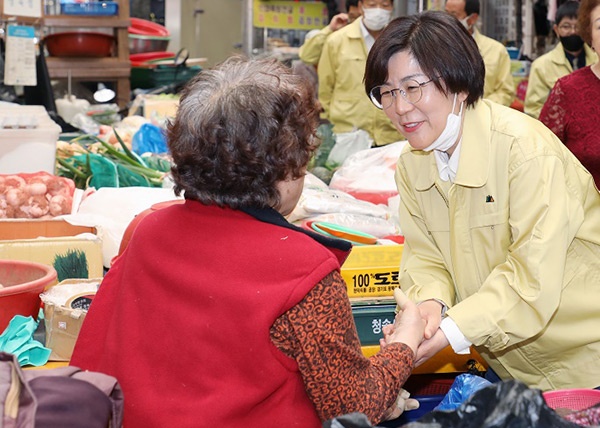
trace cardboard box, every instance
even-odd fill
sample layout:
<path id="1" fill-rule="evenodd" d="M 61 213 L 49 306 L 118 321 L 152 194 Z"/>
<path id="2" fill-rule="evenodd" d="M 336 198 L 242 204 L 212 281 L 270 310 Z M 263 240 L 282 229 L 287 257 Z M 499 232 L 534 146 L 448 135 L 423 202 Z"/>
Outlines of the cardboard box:
<path id="1" fill-rule="evenodd" d="M 95 229 L 89 227 L 73 226 L 63 220 L 44 220 L 8 219 L 0 221 L 0 258 L 4 259 L 25 260 L 51 265 L 57 270 L 59 283 L 62 279 L 75 278 L 93 278 L 102 277 L 104 273 L 102 261 L 102 240 L 94 234 Z M 89 233 L 85 236 L 73 236 L 82 233 Z"/>
<path id="2" fill-rule="evenodd" d="M 403 245 L 372 245 L 368 246 L 357 246 L 353 247 L 349 256 L 341 268 L 341 274 L 346 283 L 349 297 L 370 297 L 393 296 L 393 290 L 399 286 L 398 280 L 400 263 L 403 249 Z"/>
<path id="3" fill-rule="evenodd" d="M 144 117 L 153 121 L 161 123 L 165 120 L 175 117 L 179 104 L 179 98 L 166 98 L 154 95 L 145 95 L 143 103 L 143 113 Z"/>
<path id="4" fill-rule="evenodd" d="M 24 219 L 2 219 L 0 222 L 0 240 L 25 239 L 34 239 L 40 237 L 69 237 L 84 233 L 89 233 L 96 234 L 97 230 L 93 227 L 71 225 L 71 224 L 61 219 L 38 220 Z"/>
<path id="5" fill-rule="evenodd" d="M 80 330 L 88 310 L 78 309 L 63 305 L 59 306 L 46 302 L 44 305 L 44 313 L 46 333 L 45 346 L 51 349 L 50 361 L 69 361 L 72 355 L 75 344 Z M 62 281 L 54 287 L 60 287 L 69 284 L 85 283 L 90 284 L 101 284 L 102 278 L 94 278 L 90 279 L 71 279 Z"/>

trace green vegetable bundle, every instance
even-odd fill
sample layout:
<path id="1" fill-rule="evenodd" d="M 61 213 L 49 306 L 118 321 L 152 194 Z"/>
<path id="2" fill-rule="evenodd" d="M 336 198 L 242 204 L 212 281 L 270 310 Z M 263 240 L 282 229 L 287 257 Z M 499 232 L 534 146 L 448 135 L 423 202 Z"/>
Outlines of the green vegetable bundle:
<path id="1" fill-rule="evenodd" d="M 83 148 L 82 153 L 67 158 L 57 157 L 57 175 L 73 179 L 77 187 L 83 189 L 90 187 L 100 188 L 105 187 L 129 187 L 133 186 L 152 187 L 162 187 L 164 177 L 170 170 L 171 163 L 164 158 L 156 159 L 149 157 L 142 158 L 128 148 L 116 131 L 115 135 L 122 150 L 117 149 L 110 144 L 93 135 L 83 135 L 71 140 L 71 144 L 77 144 Z M 96 152 L 92 151 L 92 146 L 96 148 Z"/>

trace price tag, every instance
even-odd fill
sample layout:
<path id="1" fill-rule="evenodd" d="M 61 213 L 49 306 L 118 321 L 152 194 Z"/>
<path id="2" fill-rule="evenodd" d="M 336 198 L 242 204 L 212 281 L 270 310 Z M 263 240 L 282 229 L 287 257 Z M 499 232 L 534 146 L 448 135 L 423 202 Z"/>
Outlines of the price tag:
<path id="1" fill-rule="evenodd" d="M 42 5 L 41 0 L 4 0 L 3 9 L 4 15 L 16 16 L 29 17 L 42 17 Z"/>
<path id="2" fill-rule="evenodd" d="M 6 43 L 4 85 L 37 86 L 36 65 L 35 40 L 35 32 L 33 27 L 29 26 L 9 25 L 7 29 Z"/>

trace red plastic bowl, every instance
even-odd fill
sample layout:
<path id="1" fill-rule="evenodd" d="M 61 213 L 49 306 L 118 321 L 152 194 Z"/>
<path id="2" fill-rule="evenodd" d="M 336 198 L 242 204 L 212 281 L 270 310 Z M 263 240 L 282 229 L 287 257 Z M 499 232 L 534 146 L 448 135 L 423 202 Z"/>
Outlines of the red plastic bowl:
<path id="1" fill-rule="evenodd" d="M 9 260 L 0 260 L 0 284 L 3 286 L 0 289 L 0 333 L 2 333 L 7 326 L 14 315 L 32 316 L 37 318 L 41 303 L 39 294 L 43 292 L 46 287 L 54 283 L 57 278 L 57 271 L 51 266 L 27 261 Z"/>
<path id="2" fill-rule="evenodd" d="M 131 24 L 128 28 L 128 32 L 131 34 L 148 36 L 169 37 L 170 33 L 167 28 L 157 23 L 151 21 L 133 17 L 130 17 Z"/>
<path id="3" fill-rule="evenodd" d="M 115 41 L 115 37 L 108 34 L 92 32 L 63 32 L 47 35 L 45 38 L 45 44 L 49 54 L 56 57 L 106 57 L 111 55 Z"/>
<path id="4" fill-rule="evenodd" d="M 134 62 L 143 63 L 150 61 L 164 59 L 174 58 L 176 54 L 172 52 L 164 51 L 157 51 L 153 52 L 145 52 L 130 54 L 130 61 Z"/>
<path id="5" fill-rule="evenodd" d="M 543 396 L 548 406 L 553 409 L 567 409 L 577 411 L 586 409 L 600 403 L 600 390 L 590 389 L 564 389 L 558 390 L 544 392 Z"/>

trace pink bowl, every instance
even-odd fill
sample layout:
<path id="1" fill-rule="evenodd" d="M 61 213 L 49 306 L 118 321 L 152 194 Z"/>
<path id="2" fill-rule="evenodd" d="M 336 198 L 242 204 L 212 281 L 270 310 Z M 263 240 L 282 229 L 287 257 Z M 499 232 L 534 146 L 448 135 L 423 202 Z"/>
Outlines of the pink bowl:
<path id="1" fill-rule="evenodd" d="M 9 260 L 0 260 L 0 284 L 3 286 L 0 289 L 0 333 L 2 333 L 7 326 L 14 315 L 32 316 L 37 318 L 41 303 L 39 294 L 43 292 L 46 287 L 54 283 L 57 278 L 57 271 L 51 266 L 27 261 Z"/>

